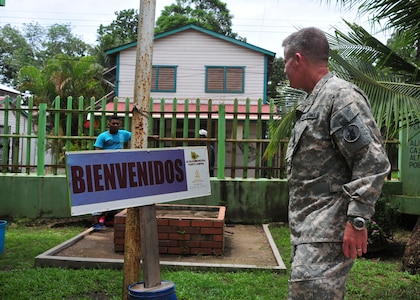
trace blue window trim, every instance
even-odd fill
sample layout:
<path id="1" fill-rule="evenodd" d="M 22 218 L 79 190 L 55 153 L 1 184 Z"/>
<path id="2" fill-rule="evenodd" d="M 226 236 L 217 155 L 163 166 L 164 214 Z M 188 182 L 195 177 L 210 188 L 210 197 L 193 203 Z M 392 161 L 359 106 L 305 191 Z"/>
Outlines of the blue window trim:
<path id="1" fill-rule="evenodd" d="M 205 92 L 208 93 L 239 93 L 243 94 L 244 92 L 245 72 L 245 67 L 241 66 L 206 66 L 205 69 Z M 226 77 L 227 69 L 242 69 L 242 78 L 241 89 L 239 90 L 227 90 L 226 85 Z M 223 89 L 221 90 L 212 90 L 208 89 L 208 70 L 211 69 L 223 69 L 224 76 L 223 81 Z"/>
<path id="2" fill-rule="evenodd" d="M 155 78 L 156 82 L 155 83 L 155 87 L 158 87 L 159 85 L 159 69 L 163 69 L 163 68 L 167 69 L 172 68 L 170 69 L 174 69 L 174 76 L 173 89 L 167 89 L 163 90 L 157 89 L 152 89 L 151 92 L 176 92 L 176 88 L 177 88 L 176 84 L 177 80 L 177 66 L 159 65 L 154 65 L 151 67 L 156 69 L 156 74 Z"/>
<path id="3" fill-rule="evenodd" d="M 116 58 L 116 81 L 115 92 L 115 96 L 118 97 L 119 95 L 119 81 L 120 65 L 120 54 L 119 52 Z"/>

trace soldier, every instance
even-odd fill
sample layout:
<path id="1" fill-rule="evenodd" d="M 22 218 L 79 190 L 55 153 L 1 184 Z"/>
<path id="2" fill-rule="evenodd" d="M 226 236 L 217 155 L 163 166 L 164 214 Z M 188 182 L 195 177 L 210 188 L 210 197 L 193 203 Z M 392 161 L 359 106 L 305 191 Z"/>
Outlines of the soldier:
<path id="1" fill-rule="evenodd" d="M 385 179 L 390 170 L 390 164 L 383 146 L 382 138 L 372 115 L 367 97 L 358 87 L 333 75 L 328 69 L 329 45 L 325 35 L 321 30 L 314 28 L 304 28 L 288 36 L 283 42 L 285 66 L 285 72 L 289 79 L 291 87 L 305 90 L 309 96 L 296 109 L 296 122 L 290 139 L 286 156 L 288 170 L 289 200 L 289 224 L 291 233 L 292 255 L 291 273 L 289 280 L 289 299 L 344 299 L 346 279 L 356 257 L 367 252 L 367 235 L 366 222 L 373 215 L 375 203 L 379 197 Z"/>

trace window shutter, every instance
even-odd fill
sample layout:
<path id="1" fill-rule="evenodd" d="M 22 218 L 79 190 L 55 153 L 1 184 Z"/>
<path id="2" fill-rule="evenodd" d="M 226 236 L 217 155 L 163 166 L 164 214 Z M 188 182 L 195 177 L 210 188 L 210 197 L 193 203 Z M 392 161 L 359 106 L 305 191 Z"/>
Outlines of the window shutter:
<path id="1" fill-rule="evenodd" d="M 233 91 L 242 91 L 243 77 L 243 69 L 241 68 L 227 68 L 226 77 L 226 91 L 230 92 Z"/>
<path id="2" fill-rule="evenodd" d="M 175 89 L 174 82 L 175 84 L 174 76 L 175 78 L 175 73 L 174 68 L 159 68 L 159 75 L 158 86 L 158 90 L 173 90 Z"/>
<path id="3" fill-rule="evenodd" d="M 172 66 L 153 66 L 152 69 L 152 77 L 151 90 L 154 92 L 175 92 L 176 86 L 176 67 Z"/>
<path id="4" fill-rule="evenodd" d="M 244 93 L 244 86 L 243 88 L 244 81 L 244 67 L 206 67 L 206 92 L 213 93 L 217 92 L 220 93 Z"/>
<path id="5" fill-rule="evenodd" d="M 222 68 L 210 68 L 208 69 L 207 80 L 207 90 L 212 91 L 223 91 L 224 89 L 224 69 Z"/>

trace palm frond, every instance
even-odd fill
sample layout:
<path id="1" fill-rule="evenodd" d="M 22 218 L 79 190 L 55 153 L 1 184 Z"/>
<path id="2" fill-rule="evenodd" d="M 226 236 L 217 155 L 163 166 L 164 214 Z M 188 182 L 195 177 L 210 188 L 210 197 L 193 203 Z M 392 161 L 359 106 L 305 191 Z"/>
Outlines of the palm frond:
<path id="1" fill-rule="evenodd" d="M 329 67 L 336 75 L 357 85 L 366 93 L 370 101 L 373 115 L 378 125 L 383 131 L 384 139 L 392 139 L 402 129 L 420 120 L 420 85 L 416 83 L 420 78 L 419 66 L 411 63 L 398 55 L 391 49 L 372 36 L 360 26 L 346 22 L 352 31 L 346 34 L 336 29 L 335 35 L 327 35 L 330 45 L 330 62 Z M 295 109 L 298 103 L 304 99 L 304 93 L 288 87 L 281 89 L 278 101 L 278 110 L 284 114 L 270 125 L 270 133 L 271 139 L 264 156 L 269 157 L 275 154 L 282 139 L 289 137 L 295 122 Z"/>
<path id="2" fill-rule="evenodd" d="M 392 69 L 393 73 L 405 76 L 411 81 L 420 81 L 420 71 L 419 67 L 400 56 L 392 49 L 385 45 L 374 37 L 359 25 L 350 23 L 344 20 L 347 26 L 349 26 L 352 32 L 345 34 L 337 29 L 335 29 L 335 36 L 327 35 L 330 45 L 332 49 L 340 49 L 340 52 L 343 57 L 353 57 L 358 58 L 374 65 L 376 69 L 381 69 L 388 68 Z M 403 43 L 407 43 L 407 35 L 400 35 L 399 38 L 405 39 Z"/>
<path id="3" fill-rule="evenodd" d="M 291 88 L 290 86 L 283 86 L 280 91 L 278 98 L 274 99 L 274 102 L 277 108 L 278 116 L 273 122 L 269 124 L 270 142 L 265 150 L 264 157 L 267 158 L 271 157 L 275 155 L 280 144 L 282 140 L 289 138 L 292 130 L 295 123 L 295 119 L 296 109 L 297 105 L 303 101 L 307 95 L 304 91 Z"/>
<path id="4" fill-rule="evenodd" d="M 353 31 L 347 35 L 337 30 L 335 36 L 328 35 L 331 48 L 330 69 L 339 76 L 356 84 L 368 95 L 372 106 L 372 112 L 380 128 L 384 129 L 385 138 L 392 138 L 399 130 L 408 126 L 415 120 L 420 118 L 420 85 L 412 83 L 413 79 L 412 74 L 418 74 L 418 67 L 406 61 L 380 42 L 359 26 L 347 23 Z"/>

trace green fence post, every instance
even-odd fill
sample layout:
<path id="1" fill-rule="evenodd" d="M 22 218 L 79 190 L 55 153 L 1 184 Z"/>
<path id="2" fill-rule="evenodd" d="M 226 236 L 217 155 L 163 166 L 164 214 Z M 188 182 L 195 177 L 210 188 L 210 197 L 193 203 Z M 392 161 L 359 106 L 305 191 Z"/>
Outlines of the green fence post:
<path id="1" fill-rule="evenodd" d="M 225 155 L 220 155 L 226 153 L 226 146 L 225 148 L 226 140 L 226 108 L 224 104 L 220 105 L 219 104 L 219 108 L 218 112 L 219 114 L 218 125 L 218 145 L 217 166 L 217 178 L 220 179 L 224 179 L 225 159 Z"/>
<path id="2" fill-rule="evenodd" d="M 257 142 L 256 141 L 255 166 L 255 171 L 254 178 L 260 178 L 261 164 L 261 143 L 259 142 L 262 138 L 262 99 L 259 99 L 258 102 L 257 124 L 256 136 Z"/>
<path id="3" fill-rule="evenodd" d="M 186 99 L 184 101 L 184 113 L 183 130 L 183 138 L 185 139 L 189 137 L 188 133 L 189 127 L 189 120 L 188 116 L 189 108 L 189 101 L 190 100 Z M 188 146 L 188 142 L 187 141 L 183 141 L 183 145 L 184 147 Z"/>
<path id="4" fill-rule="evenodd" d="M 19 136 L 21 132 L 20 133 L 21 119 L 21 100 L 22 102 L 21 96 L 17 96 L 16 101 L 16 108 L 17 110 L 15 115 L 16 119 L 15 127 L 15 131 L 14 134 L 18 137 L 12 137 L 12 172 L 18 172 L 19 170 L 18 163 L 19 165 L 20 140 Z"/>
<path id="5" fill-rule="evenodd" d="M 196 99 L 196 108 L 195 115 L 196 113 L 195 122 L 195 126 L 194 124 L 195 130 L 194 129 L 195 134 L 194 137 L 197 138 L 199 138 L 199 131 L 201 128 L 200 122 L 200 118 L 201 104 L 200 99 Z"/>
<path id="6" fill-rule="evenodd" d="M 54 115 L 54 134 L 55 138 L 60 136 L 60 132 L 62 125 L 61 126 L 60 121 L 61 97 L 57 96 L 54 101 L 55 106 Z M 58 170 L 57 169 L 57 165 L 59 164 L 60 154 L 63 148 L 59 145 L 61 145 L 62 141 L 61 139 L 55 139 L 52 144 L 54 145 L 53 148 L 53 163 L 55 166 L 53 169 L 53 174 L 56 175 Z"/>
<path id="7" fill-rule="evenodd" d="M 238 99 L 236 98 L 235 97 L 234 102 L 233 120 L 232 127 L 232 133 L 231 154 L 231 172 L 230 176 L 235 179 L 236 175 L 237 155 L 238 141 L 237 143 L 238 132 L 237 127 L 238 129 Z M 241 135 L 242 137 L 242 132 Z"/>
<path id="8" fill-rule="evenodd" d="M 90 106 L 88 115 L 89 117 L 89 137 L 94 137 L 94 132 L 95 132 L 94 128 L 95 124 L 95 99 L 96 98 L 92 97 L 90 99 Z M 89 139 L 88 144 L 88 150 L 93 150 L 94 148 L 94 141 L 93 139 Z"/>
<path id="9" fill-rule="evenodd" d="M 178 103 L 176 97 L 173 101 L 172 106 L 172 110 L 171 129 L 171 138 L 174 139 L 176 138 L 177 122 L 177 105 Z M 174 147 L 176 146 L 176 141 L 174 140 L 171 141 L 171 146 Z"/>
<path id="10" fill-rule="evenodd" d="M 166 100 L 162 99 L 160 101 L 160 115 L 159 138 L 165 138 L 165 116 L 165 101 Z M 159 148 L 163 148 L 165 146 L 165 142 L 159 139 Z"/>
<path id="11" fill-rule="evenodd" d="M 26 156 L 26 165 L 27 165 L 26 169 L 26 173 L 30 175 L 30 170 L 31 170 L 29 166 L 31 163 L 32 144 L 32 140 L 30 136 L 32 135 L 33 113 L 33 98 L 31 95 L 28 100 L 28 109 L 27 130 L 27 134 L 26 143 L 27 147 Z"/>
<path id="12" fill-rule="evenodd" d="M 4 166 L 2 167 L 2 171 L 5 175 L 7 173 L 7 169 L 8 169 L 6 165 L 9 163 L 9 136 L 8 138 L 9 130 L 9 103 L 10 99 L 9 96 L 6 96 L 4 101 L 4 105 L 5 109 L 4 112 L 4 132 L 2 132 L 6 135 L 3 137 L 2 158 L 2 163 Z"/>
<path id="13" fill-rule="evenodd" d="M 44 175 L 45 171 L 45 153 L 46 131 L 46 116 L 47 104 L 45 103 L 41 103 L 39 107 L 38 126 L 38 139 L 37 148 L 38 146 L 37 153 L 37 175 L 40 176 Z"/>

